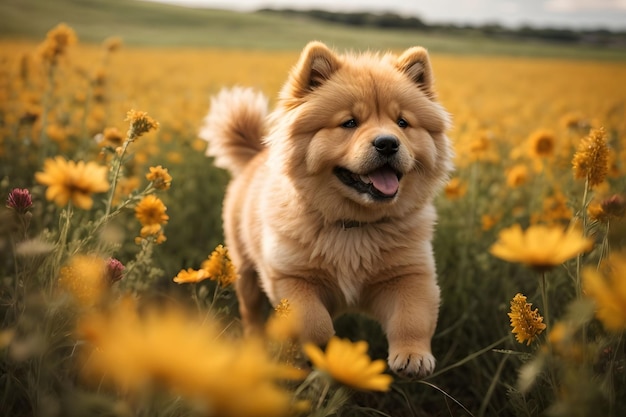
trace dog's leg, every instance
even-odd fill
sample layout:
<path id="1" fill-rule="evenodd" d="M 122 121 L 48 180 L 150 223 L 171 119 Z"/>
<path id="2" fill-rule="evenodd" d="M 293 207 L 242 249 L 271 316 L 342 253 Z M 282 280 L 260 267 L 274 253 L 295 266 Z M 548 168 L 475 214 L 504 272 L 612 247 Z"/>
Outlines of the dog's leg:
<path id="1" fill-rule="evenodd" d="M 297 315 L 298 320 L 301 324 L 300 333 L 300 339 L 304 342 L 311 342 L 320 345 L 325 345 L 334 334 L 333 322 L 329 310 L 330 301 L 320 286 L 312 284 L 305 279 L 288 277 L 275 280 L 275 290 L 281 299 L 286 298 L 292 307 L 293 313 Z"/>
<path id="2" fill-rule="evenodd" d="M 260 287 L 257 274 L 254 267 L 240 267 L 239 274 L 239 278 L 236 283 L 236 291 L 238 299 L 240 313 L 244 327 L 244 331 L 246 335 L 261 334 L 263 333 L 265 318 L 265 307 L 267 303 L 267 298 Z"/>
<path id="3" fill-rule="evenodd" d="M 411 377 L 423 377 L 432 373 L 435 366 L 435 359 L 431 352 L 431 339 L 435 331 L 439 309 L 440 293 L 434 275 L 418 275 L 410 274 L 397 277 L 375 285 L 367 291 L 366 302 L 367 309 L 381 324 L 387 335 L 389 346 L 388 364 L 391 370 L 400 375 Z"/>

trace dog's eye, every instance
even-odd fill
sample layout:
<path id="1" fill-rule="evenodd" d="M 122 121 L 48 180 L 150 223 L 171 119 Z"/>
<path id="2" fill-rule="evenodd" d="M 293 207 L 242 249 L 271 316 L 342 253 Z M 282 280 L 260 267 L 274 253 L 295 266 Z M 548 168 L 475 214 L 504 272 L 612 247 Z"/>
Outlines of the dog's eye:
<path id="1" fill-rule="evenodd" d="M 345 128 L 355 128 L 357 127 L 357 123 L 355 119 L 351 119 L 343 123 L 342 124 L 341 126 Z"/>
<path id="2" fill-rule="evenodd" d="M 400 128 L 405 128 L 409 126 L 408 122 L 404 119 L 403 118 L 399 118 L 397 122 L 397 123 Z"/>

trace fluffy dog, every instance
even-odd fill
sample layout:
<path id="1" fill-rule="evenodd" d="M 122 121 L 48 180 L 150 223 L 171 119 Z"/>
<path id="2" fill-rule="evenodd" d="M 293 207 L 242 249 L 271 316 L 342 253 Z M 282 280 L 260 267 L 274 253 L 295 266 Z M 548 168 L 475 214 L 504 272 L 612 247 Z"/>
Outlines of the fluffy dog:
<path id="1" fill-rule="evenodd" d="M 240 275 L 236 286 L 242 320 L 248 332 L 264 328 L 262 309 L 268 298 L 275 306 L 284 297 L 299 311 L 303 340 L 324 344 L 334 334 L 333 317 L 349 309 L 364 312 L 380 322 L 387 336 L 389 347 L 388 365 L 394 372 L 408 376 L 426 376 L 433 371 L 435 364 L 430 342 L 436 327 L 440 298 L 431 243 L 436 215 L 432 201 L 452 170 L 450 142 L 445 134 L 450 116 L 436 100 L 429 56 L 424 48 L 412 47 L 399 55 L 366 53 L 339 55 L 318 41 L 307 44 L 280 93 L 275 110 L 269 114 L 267 98 L 251 89 L 237 88 L 222 91 L 213 99 L 200 136 L 209 142 L 206 154 L 214 157 L 215 164 L 233 174 L 225 198 L 223 216 L 226 243 Z"/>

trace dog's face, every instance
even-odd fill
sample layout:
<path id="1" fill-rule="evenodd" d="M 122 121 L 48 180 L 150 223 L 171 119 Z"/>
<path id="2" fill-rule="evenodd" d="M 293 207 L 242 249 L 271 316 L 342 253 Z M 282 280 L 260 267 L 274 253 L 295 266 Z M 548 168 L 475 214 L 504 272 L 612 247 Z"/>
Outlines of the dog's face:
<path id="1" fill-rule="evenodd" d="M 307 45 L 282 92 L 281 103 L 285 116 L 289 122 L 289 131 L 283 136 L 287 138 L 288 172 L 317 200 L 325 200 L 319 205 L 343 218 L 366 221 L 411 209 L 431 199 L 435 189 L 444 181 L 450 168 L 450 155 L 449 144 L 445 135 L 448 115 L 434 99 L 431 69 L 426 51 L 421 48 L 411 48 L 398 57 L 389 55 L 338 56 L 320 43 Z"/>

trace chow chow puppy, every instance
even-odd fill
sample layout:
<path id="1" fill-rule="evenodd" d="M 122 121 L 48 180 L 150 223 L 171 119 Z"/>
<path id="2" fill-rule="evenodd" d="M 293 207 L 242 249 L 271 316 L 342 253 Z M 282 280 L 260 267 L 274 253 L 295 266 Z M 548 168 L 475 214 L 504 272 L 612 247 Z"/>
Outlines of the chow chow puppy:
<path id="1" fill-rule="evenodd" d="M 425 376 L 432 372 L 436 363 L 431 351 L 431 339 L 436 327 L 440 298 L 431 243 L 436 215 L 432 201 L 451 169 L 451 149 L 446 133 L 449 116 L 436 99 L 429 56 L 421 46 L 408 49 L 400 55 L 367 53 L 339 55 L 320 42 L 312 42 L 305 47 L 280 93 L 274 112 L 268 113 L 268 101 L 261 93 L 242 88 L 225 89 L 212 99 L 211 108 L 199 136 L 208 141 L 207 155 L 213 156 L 216 165 L 230 171 L 232 178 L 225 196 L 223 216 L 226 243 L 240 276 L 236 286 L 242 320 L 247 331 L 261 330 L 264 325 L 263 306 L 286 298 L 299 314 L 302 340 L 325 344 L 334 333 L 332 318 L 349 309 L 364 312 L 380 322 L 387 336 L 389 347 L 388 363 L 392 371 L 405 376 Z"/>

